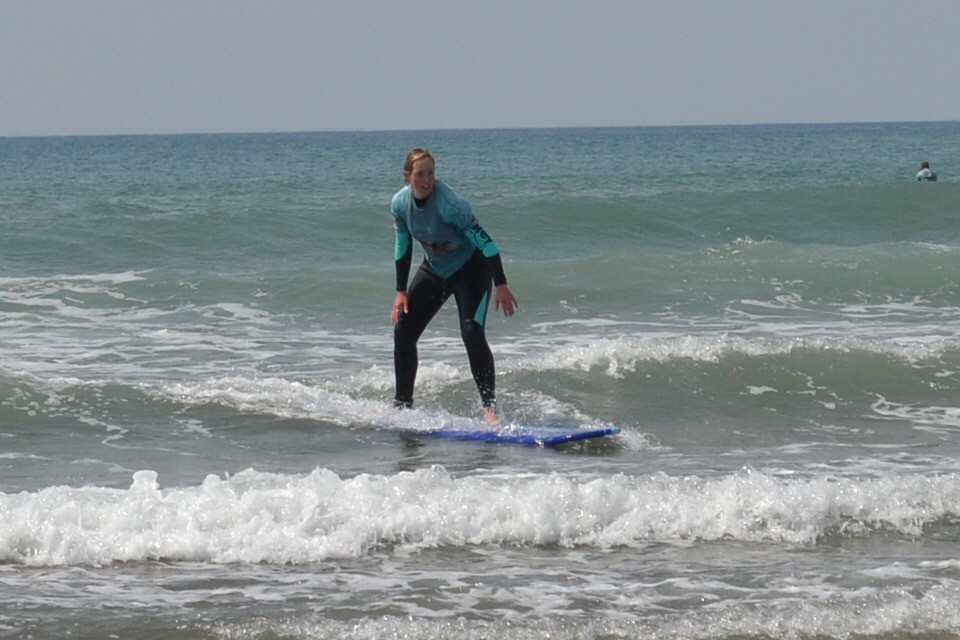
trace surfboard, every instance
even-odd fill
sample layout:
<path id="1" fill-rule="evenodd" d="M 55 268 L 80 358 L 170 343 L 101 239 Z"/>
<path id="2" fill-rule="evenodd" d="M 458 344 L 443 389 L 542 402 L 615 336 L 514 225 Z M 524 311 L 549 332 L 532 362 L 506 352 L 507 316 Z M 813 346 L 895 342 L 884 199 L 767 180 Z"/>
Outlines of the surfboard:
<path id="1" fill-rule="evenodd" d="M 417 431 L 418 434 L 442 438 L 499 443 L 513 443 L 545 447 L 615 435 L 619 433 L 621 429 L 614 427 L 587 429 L 571 428 L 559 426 L 534 426 L 509 424 L 495 427 L 461 428 L 446 428 L 434 430 Z"/>

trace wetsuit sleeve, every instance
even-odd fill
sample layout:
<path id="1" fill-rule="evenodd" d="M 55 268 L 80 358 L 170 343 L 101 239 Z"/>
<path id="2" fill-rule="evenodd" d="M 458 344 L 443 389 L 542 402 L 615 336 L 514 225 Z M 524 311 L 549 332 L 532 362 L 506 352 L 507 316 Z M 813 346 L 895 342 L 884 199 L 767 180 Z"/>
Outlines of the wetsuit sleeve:
<path id="1" fill-rule="evenodd" d="M 407 284 L 412 262 L 412 237 L 405 225 L 399 222 L 395 226 L 396 237 L 395 252 L 396 280 L 396 292 L 406 291 Z"/>
<path id="2" fill-rule="evenodd" d="M 498 253 L 488 258 L 488 262 L 491 268 L 494 284 L 498 286 L 507 284 L 507 281 L 502 263 L 501 257 L 499 253 Z"/>
<path id="3" fill-rule="evenodd" d="M 466 230 L 465 234 L 481 251 L 486 258 L 491 269 L 495 285 L 499 286 L 507 283 L 498 246 L 478 223 L 474 223 L 470 228 Z"/>

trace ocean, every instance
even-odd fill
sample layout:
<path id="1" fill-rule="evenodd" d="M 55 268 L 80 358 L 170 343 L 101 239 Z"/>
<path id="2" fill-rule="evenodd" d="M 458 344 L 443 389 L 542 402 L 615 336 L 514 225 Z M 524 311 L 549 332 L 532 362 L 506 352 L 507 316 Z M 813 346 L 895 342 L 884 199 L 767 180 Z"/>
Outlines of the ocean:
<path id="1" fill-rule="evenodd" d="M 960 122 L 925 123 L 313 133 L 0 139 L 0 638 L 277 640 L 338 639 L 960 639 Z M 402 158 L 415 145 L 434 151 L 438 176 L 465 196 L 499 248 L 520 309 L 513 319 L 491 312 L 486 331 L 496 358 L 500 409 L 506 422 L 622 429 L 617 436 L 552 448 L 454 441 L 408 432 L 479 425 L 481 412 L 450 300 L 422 337 L 415 409 L 392 410 L 393 228 L 387 204 L 402 184 Z M 940 182 L 915 182 L 921 160 L 930 160 Z"/>

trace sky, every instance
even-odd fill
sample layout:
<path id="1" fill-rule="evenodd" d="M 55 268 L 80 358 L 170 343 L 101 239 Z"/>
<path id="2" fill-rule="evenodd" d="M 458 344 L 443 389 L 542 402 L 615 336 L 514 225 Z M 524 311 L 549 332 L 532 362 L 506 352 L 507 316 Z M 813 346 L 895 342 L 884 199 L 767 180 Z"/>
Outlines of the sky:
<path id="1" fill-rule="evenodd" d="M 0 0 L 0 136 L 384 130 L 960 120 L 960 0 L 509 0 Z"/>

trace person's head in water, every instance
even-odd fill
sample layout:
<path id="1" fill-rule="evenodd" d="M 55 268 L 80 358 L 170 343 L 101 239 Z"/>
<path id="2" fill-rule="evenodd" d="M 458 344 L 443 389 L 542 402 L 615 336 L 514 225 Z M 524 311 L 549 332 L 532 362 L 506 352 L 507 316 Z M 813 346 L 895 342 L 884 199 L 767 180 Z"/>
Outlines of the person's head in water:
<path id="1" fill-rule="evenodd" d="M 427 149 L 416 148 L 408 152 L 404 162 L 403 173 L 405 181 L 411 188 L 414 197 L 421 200 L 427 198 L 433 190 L 435 179 L 435 159 Z"/>

